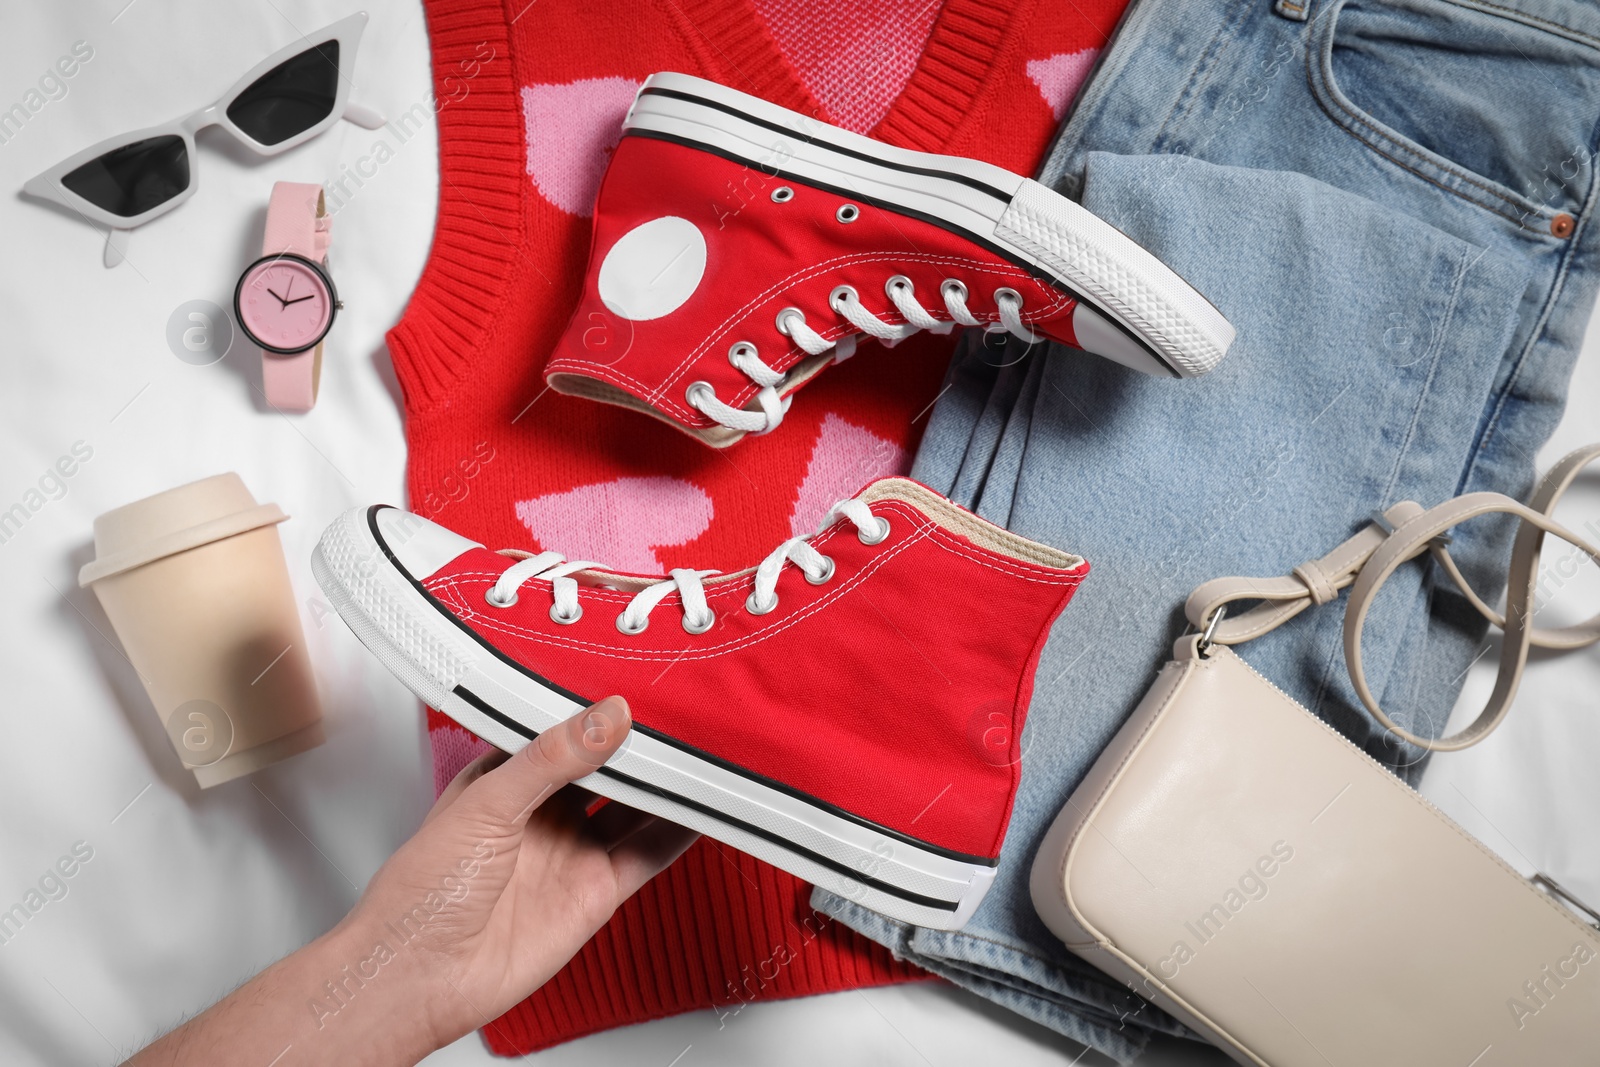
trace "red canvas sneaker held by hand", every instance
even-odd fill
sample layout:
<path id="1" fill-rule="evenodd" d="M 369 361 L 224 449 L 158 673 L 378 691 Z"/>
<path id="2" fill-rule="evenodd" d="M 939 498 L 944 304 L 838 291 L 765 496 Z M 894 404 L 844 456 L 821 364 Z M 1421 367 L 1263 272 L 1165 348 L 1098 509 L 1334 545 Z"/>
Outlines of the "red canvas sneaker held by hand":
<path id="1" fill-rule="evenodd" d="M 554 553 L 495 552 L 407 512 L 383 506 L 349 512 L 329 526 L 313 555 L 313 571 L 334 606 L 364 644 L 420 698 L 503 750 L 514 751 L 581 707 L 615 692 L 629 700 L 635 726 L 622 749 L 579 784 L 595 792 L 688 826 L 903 922 L 939 929 L 960 929 L 992 883 L 1020 772 L 1020 735 L 1040 648 L 1052 623 L 1089 569 L 1082 558 L 1023 539 L 961 509 L 913 480 L 887 477 L 835 506 L 820 533 L 784 542 L 756 566 L 730 574 L 680 568 L 664 578 L 617 573 Z"/>
<path id="2" fill-rule="evenodd" d="M 1065 343 L 1153 375 L 1193 377 L 1214 369 L 1234 339 L 1231 324 L 1181 277 L 1109 224 L 1041 184 L 980 161 L 895 148 L 702 79 L 668 72 L 647 79 L 632 106 L 598 194 L 589 264 L 580 302 L 544 373 L 555 390 L 645 411 L 717 447 L 778 427 L 795 391 L 832 363 L 851 356 L 862 338 L 890 344 L 920 330 L 947 332 L 957 325 L 980 326 L 1020 349 L 1049 340 Z"/>

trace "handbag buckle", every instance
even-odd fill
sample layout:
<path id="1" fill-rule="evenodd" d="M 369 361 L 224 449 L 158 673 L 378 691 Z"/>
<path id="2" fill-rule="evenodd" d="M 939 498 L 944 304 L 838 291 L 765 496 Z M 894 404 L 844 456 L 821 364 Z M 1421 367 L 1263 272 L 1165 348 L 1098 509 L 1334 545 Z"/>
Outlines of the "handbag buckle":
<path id="1" fill-rule="evenodd" d="M 1552 878 L 1541 872 L 1537 872 L 1529 879 L 1533 885 L 1547 894 L 1561 901 L 1571 909 L 1581 914 L 1589 925 L 1600 929 L 1600 912 L 1597 912 Z"/>

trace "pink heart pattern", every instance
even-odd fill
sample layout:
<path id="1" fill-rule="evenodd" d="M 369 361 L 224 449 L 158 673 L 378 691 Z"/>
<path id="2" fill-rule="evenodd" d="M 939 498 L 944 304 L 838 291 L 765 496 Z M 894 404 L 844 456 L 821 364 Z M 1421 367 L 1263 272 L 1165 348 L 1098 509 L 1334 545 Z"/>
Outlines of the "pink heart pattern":
<path id="1" fill-rule="evenodd" d="M 1095 47 L 1075 52 L 1055 54 L 1045 58 L 1027 61 L 1026 68 L 1027 76 L 1036 86 L 1055 119 L 1060 120 L 1090 71 L 1100 50 Z"/>
<path id="2" fill-rule="evenodd" d="M 666 569 L 653 550 L 687 543 L 708 529 L 713 515 L 713 501 L 703 489 L 685 480 L 667 476 L 622 477 L 516 503 L 516 515 L 542 549 L 560 551 L 570 559 L 589 559 L 627 573 L 662 574 Z"/>
<path id="3" fill-rule="evenodd" d="M 940 5 L 923 0 L 857 0 L 853 3 L 830 5 L 825 18 L 818 18 L 816 5 L 810 0 L 756 0 L 755 5 L 787 58 L 833 122 L 858 133 L 867 133 L 883 118 L 912 75 L 933 28 Z"/>
<path id="4" fill-rule="evenodd" d="M 814 532 L 832 505 L 839 500 L 852 496 L 874 479 L 905 472 L 907 458 L 903 448 L 829 412 L 823 420 L 791 516 L 792 536 L 804 536 Z"/>
<path id="5" fill-rule="evenodd" d="M 527 151 L 527 171 L 540 193 L 555 206 L 568 213 L 582 217 L 592 216 L 594 201 L 611 152 L 620 141 L 622 120 L 641 83 L 620 76 L 576 80 L 567 84 L 532 84 L 521 89 Z"/>

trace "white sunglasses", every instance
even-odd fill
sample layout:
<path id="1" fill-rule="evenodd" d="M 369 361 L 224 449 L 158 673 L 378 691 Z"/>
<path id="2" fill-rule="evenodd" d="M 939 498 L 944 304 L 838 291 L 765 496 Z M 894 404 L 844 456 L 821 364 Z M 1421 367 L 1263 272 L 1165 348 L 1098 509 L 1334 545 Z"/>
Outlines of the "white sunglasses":
<path id="1" fill-rule="evenodd" d="M 198 189 L 198 170 L 193 160 L 197 131 L 219 125 L 260 155 L 278 155 L 320 134 L 343 117 L 368 130 L 381 128 L 386 120 L 374 110 L 349 101 L 349 74 L 368 15 L 360 11 L 307 36 L 261 61 L 216 102 L 177 120 L 107 139 L 74 155 L 24 183 L 25 193 L 64 205 L 91 222 L 110 228 L 104 258 L 108 268 L 123 261 L 127 231 L 176 208 Z"/>

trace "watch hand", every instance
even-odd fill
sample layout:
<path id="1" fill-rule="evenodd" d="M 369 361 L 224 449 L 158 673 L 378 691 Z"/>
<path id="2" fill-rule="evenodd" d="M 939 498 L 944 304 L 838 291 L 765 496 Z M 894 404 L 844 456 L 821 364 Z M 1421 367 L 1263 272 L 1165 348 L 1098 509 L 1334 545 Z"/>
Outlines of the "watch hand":
<path id="1" fill-rule="evenodd" d="M 313 293 L 306 296 L 287 301 L 285 303 L 285 307 L 297 303 L 307 300 L 315 299 L 316 294 Z"/>
<path id="2" fill-rule="evenodd" d="M 266 290 L 277 299 L 279 300 L 282 306 L 286 307 L 288 303 L 285 299 L 269 287 Z"/>

